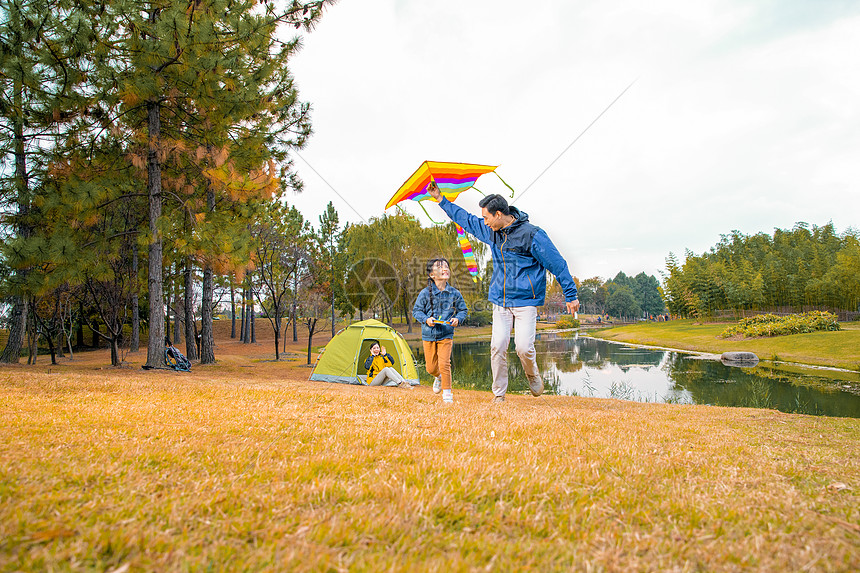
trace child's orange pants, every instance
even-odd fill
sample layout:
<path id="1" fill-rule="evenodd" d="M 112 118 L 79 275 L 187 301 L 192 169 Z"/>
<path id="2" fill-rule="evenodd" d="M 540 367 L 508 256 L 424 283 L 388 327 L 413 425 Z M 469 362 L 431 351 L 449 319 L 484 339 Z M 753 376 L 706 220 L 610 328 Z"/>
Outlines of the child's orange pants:
<path id="1" fill-rule="evenodd" d="M 423 347 L 427 372 L 432 376 L 441 378 L 441 389 L 452 389 L 452 374 L 450 357 L 452 352 L 453 339 L 449 338 L 436 341 L 423 341 Z"/>

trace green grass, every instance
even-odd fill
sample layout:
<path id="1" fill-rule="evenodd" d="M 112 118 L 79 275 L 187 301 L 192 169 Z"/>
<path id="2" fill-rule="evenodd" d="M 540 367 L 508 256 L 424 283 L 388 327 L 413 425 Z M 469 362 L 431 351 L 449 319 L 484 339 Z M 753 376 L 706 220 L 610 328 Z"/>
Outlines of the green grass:
<path id="1" fill-rule="evenodd" d="M 509 396 L 506 403 L 494 406 L 483 392 L 455 391 L 455 403 L 447 408 L 429 389 L 365 388 L 287 379 L 280 364 L 263 364 L 251 372 L 199 366 L 191 374 L 65 367 L 59 374 L 12 366 L 0 371 L 0 571 L 223 570 L 254 571 L 443 571 L 662 570 L 843 571 L 860 569 L 860 420 L 799 416 L 764 410 L 636 403 L 586 398 Z"/>
<path id="2" fill-rule="evenodd" d="M 679 320 L 665 323 L 644 322 L 639 324 L 591 332 L 593 336 L 609 340 L 720 354 L 727 351 L 748 351 L 756 353 L 760 359 L 772 359 L 814 365 L 860 370 L 860 323 L 841 323 L 843 330 L 835 332 L 820 332 L 773 337 L 735 340 L 721 339 L 720 335 L 726 328 L 726 324 L 698 324 L 691 320 Z"/>

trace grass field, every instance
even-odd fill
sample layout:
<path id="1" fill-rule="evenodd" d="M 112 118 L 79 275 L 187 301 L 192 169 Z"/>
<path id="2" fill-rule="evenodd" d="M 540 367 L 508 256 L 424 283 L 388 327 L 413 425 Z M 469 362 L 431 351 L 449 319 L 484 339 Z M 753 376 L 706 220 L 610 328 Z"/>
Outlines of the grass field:
<path id="1" fill-rule="evenodd" d="M 730 324 L 698 324 L 691 320 L 680 320 L 663 323 L 649 322 L 592 332 L 593 336 L 615 341 L 650 345 L 720 354 L 727 351 L 748 351 L 756 353 L 761 359 L 773 359 L 814 365 L 836 367 L 860 371 L 860 323 L 842 323 L 843 330 L 835 332 L 821 332 L 764 338 L 729 340 L 718 337 Z"/>
<path id="2" fill-rule="evenodd" d="M 0 571 L 129 571 L 150 570 L 445 571 L 486 570 L 847 571 L 860 569 L 860 420 L 801 416 L 763 410 L 637 403 L 592 398 L 510 396 L 505 404 L 491 405 L 488 393 L 456 391 L 454 404 L 447 407 L 428 389 L 368 388 L 308 382 L 300 342 L 290 346 L 287 362 L 271 362 L 270 341 L 251 346 L 219 340 L 219 364 L 181 373 L 104 368 L 108 351 L 79 354 L 74 364 L 0 367 Z M 126 357 L 138 367 L 144 355 Z"/>

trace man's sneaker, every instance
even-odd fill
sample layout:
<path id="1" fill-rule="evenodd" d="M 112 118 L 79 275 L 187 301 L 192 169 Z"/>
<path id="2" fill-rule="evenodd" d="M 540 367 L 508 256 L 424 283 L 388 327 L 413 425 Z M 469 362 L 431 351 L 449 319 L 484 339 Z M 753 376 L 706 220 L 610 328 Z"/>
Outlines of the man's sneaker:
<path id="1" fill-rule="evenodd" d="M 438 394 L 442 391 L 441 386 L 441 379 L 437 376 L 434 380 L 432 388 L 434 393 Z"/>
<path id="2" fill-rule="evenodd" d="M 403 381 L 399 383 L 399 385 L 401 388 L 408 389 L 412 390 L 412 387 L 409 381 L 405 380 L 403 380 Z"/>
<path id="3" fill-rule="evenodd" d="M 543 393 L 544 389 L 544 384 L 540 376 L 538 375 L 533 378 L 527 377 L 530 390 L 533 396 L 539 396 Z"/>
<path id="4" fill-rule="evenodd" d="M 494 396 L 493 402 L 496 403 L 500 403 L 505 401 L 505 396 L 503 395 L 501 396 Z"/>
<path id="5" fill-rule="evenodd" d="M 453 393 L 451 389 L 446 389 L 442 391 L 442 395 L 443 403 L 453 403 Z"/>

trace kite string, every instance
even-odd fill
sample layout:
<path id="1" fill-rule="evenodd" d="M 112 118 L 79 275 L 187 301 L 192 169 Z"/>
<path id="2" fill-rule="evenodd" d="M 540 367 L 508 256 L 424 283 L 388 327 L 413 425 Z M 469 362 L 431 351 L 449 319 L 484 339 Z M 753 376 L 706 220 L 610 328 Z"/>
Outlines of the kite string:
<path id="1" fill-rule="evenodd" d="M 436 225 L 442 225 L 443 223 L 438 222 L 433 219 L 429 214 L 429 213 L 423 205 L 421 201 L 418 201 L 419 206 L 420 206 L 432 223 Z"/>
<path id="2" fill-rule="evenodd" d="M 589 125 L 585 127 L 563 151 L 551 162 L 547 166 L 520 194 L 516 199 L 517 200 L 521 199 L 524 194 L 560 159 L 590 128 L 621 98 L 638 80 L 638 78 L 632 81 L 617 97 L 596 116 Z"/>
<path id="3" fill-rule="evenodd" d="M 502 178 L 495 170 L 493 172 L 499 179 L 511 192 L 510 198 L 513 199 L 515 194 L 515 190 Z"/>

